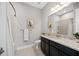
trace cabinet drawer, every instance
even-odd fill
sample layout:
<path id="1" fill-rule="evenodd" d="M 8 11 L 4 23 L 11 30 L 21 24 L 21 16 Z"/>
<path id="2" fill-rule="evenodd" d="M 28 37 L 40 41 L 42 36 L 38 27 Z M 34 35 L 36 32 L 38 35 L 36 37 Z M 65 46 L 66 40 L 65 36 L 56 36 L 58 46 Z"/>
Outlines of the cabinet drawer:
<path id="1" fill-rule="evenodd" d="M 45 45 L 43 41 L 41 41 L 41 49 L 44 54 L 45 50 L 44 51 L 45 48 L 44 47 Z"/>
<path id="2" fill-rule="evenodd" d="M 63 46 L 53 41 L 50 41 L 50 45 L 55 47 L 56 48 L 60 50 L 63 50 Z"/>
<path id="3" fill-rule="evenodd" d="M 47 38 L 41 37 L 41 40 L 49 44 L 49 40 Z"/>

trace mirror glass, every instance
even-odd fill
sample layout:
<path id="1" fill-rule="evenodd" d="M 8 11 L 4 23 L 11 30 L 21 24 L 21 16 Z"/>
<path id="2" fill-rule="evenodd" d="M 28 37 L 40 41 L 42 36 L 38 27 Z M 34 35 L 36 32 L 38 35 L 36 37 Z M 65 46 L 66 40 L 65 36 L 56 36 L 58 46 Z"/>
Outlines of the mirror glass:
<path id="1" fill-rule="evenodd" d="M 73 33 L 79 32 L 79 25 L 78 27 L 79 23 L 78 25 L 79 21 L 78 22 L 79 17 L 78 14 L 79 16 L 79 3 L 78 2 L 74 2 L 72 3 L 66 7 L 65 7 L 61 10 L 57 11 L 59 12 L 54 13 L 49 16 L 48 15 L 48 24 L 50 23 L 49 22 L 52 23 L 51 26 L 51 30 L 53 33 L 61 34 L 66 35 L 70 35 L 68 36 L 75 34 Z M 49 28 L 50 30 L 49 26 L 48 27 L 49 32 L 50 31 Z"/>

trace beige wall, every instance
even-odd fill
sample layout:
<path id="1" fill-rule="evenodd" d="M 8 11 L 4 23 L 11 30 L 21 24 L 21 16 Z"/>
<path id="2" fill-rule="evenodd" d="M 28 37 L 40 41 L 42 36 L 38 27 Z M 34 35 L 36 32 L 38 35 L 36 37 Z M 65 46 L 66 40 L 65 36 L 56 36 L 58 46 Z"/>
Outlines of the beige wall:
<path id="1" fill-rule="evenodd" d="M 48 26 L 47 28 L 48 24 L 48 17 L 52 12 L 53 11 L 49 10 L 55 6 L 57 4 L 53 2 L 49 2 L 42 10 L 42 32 L 47 32 L 48 30 Z"/>
<path id="2" fill-rule="evenodd" d="M 23 32 L 21 31 L 21 29 L 28 29 L 26 28 L 26 22 L 28 17 L 32 17 L 33 20 L 34 20 L 34 27 L 33 30 L 31 31 L 31 33 L 30 33 L 30 41 L 38 40 L 40 36 L 41 33 L 41 10 L 37 8 L 35 8 L 31 6 L 23 3 L 13 3 L 14 6 L 16 10 L 16 21 L 15 18 L 13 19 L 12 17 L 11 20 L 13 22 L 14 22 L 12 26 L 13 36 L 15 41 L 15 44 L 16 46 L 22 46 L 28 43 L 23 41 Z M 8 5 L 8 11 L 9 11 L 10 15 L 13 15 L 14 13 L 12 7 L 10 5 Z M 19 25 L 17 26 L 17 25 Z M 17 22 L 18 22 L 18 23 Z M 17 24 L 16 23 L 17 23 Z"/>

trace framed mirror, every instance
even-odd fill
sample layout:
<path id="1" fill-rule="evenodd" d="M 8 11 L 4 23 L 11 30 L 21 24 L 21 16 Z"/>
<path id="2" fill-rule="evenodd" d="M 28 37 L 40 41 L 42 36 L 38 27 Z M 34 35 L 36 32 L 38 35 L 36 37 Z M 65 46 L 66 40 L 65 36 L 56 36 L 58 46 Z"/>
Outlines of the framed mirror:
<path id="1" fill-rule="evenodd" d="M 48 17 L 48 24 L 49 26 L 50 27 L 52 27 L 51 31 L 52 33 L 52 29 L 54 33 L 65 35 L 70 35 L 68 36 L 73 35 L 74 29 L 74 25 L 75 15 L 74 11 L 75 13 L 74 6 L 75 3 L 71 3 L 71 4 L 65 7 L 57 12 L 52 14 L 49 16 Z M 52 26 L 49 25 L 49 24 L 52 23 L 54 25 Z"/>

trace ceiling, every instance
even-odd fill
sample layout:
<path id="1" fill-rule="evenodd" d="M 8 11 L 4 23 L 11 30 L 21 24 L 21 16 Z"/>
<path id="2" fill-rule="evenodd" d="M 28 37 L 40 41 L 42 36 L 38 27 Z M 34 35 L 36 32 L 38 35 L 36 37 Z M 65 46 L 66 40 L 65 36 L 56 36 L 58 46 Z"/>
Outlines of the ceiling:
<path id="1" fill-rule="evenodd" d="M 32 6 L 37 8 L 41 9 L 49 2 L 24 2 L 24 3 Z"/>
<path id="2" fill-rule="evenodd" d="M 42 9 L 45 5 L 47 5 L 48 2 L 24 2 L 24 3 L 40 9 Z M 55 6 L 55 8 L 54 7 L 52 8 L 53 11 L 56 10 L 55 8 L 58 8 L 59 6 L 61 7 L 62 6 L 70 3 L 70 2 L 58 2 L 57 5 Z M 54 10 L 53 9 L 54 9 Z"/>

